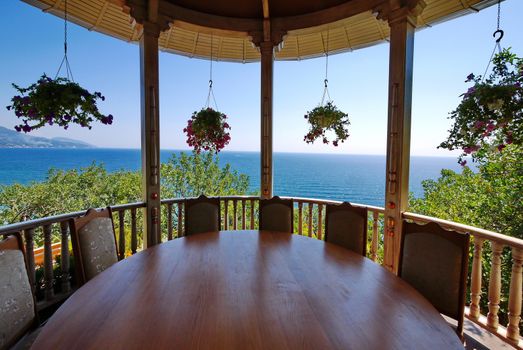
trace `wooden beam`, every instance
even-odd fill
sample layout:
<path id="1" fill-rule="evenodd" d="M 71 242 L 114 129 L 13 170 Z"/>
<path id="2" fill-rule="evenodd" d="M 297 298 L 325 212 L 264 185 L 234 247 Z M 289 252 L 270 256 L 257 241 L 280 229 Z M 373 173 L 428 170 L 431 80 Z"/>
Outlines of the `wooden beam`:
<path id="1" fill-rule="evenodd" d="M 273 194 L 273 114 L 273 110 L 272 106 L 273 102 L 273 49 L 274 47 L 271 41 L 265 41 L 260 43 L 261 63 L 261 158 L 261 198 L 270 198 Z"/>
<path id="2" fill-rule="evenodd" d="M 387 0 L 352 0 L 345 3 L 322 10 L 307 14 L 295 16 L 271 18 L 271 25 L 275 31 L 287 31 L 312 27 L 330 23 L 350 17 L 366 11 L 371 11 L 389 1 Z M 209 14 L 185 8 L 165 0 L 159 0 L 159 13 L 167 17 L 170 21 L 177 20 L 201 26 L 231 31 L 248 32 L 263 31 L 263 18 L 236 18 Z M 269 18 L 269 5 L 268 0 L 262 0 L 264 18 Z M 128 3 L 138 2 L 141 0 L 127 0 Z"/>
<path id="3" fill-rule="evenodd" d="M 389 82 L 387 141 L 386 179 L 385 210 L 384 261 L 384 267 L 397 274 L 402 230 L 402 212 L 406 211 L 408 204 L 409 170 L 410 154 L 412 92 L 413 64 L 415 21 L 413 17 L 413 12 L 404 8 L 400 8 L 386 13 L 390 28 Z"/>
<path id="4" fill-rule="evenodd" d="M 159 171 L 160 167 L 159 110 L 159 82 L 158 41 L 160 33 L 159 27 L 155 23 L 143 22 L 143 34 L 140 40 L 140 64 L 141 86 L 141 147 L 142 169 L 142 198 L 146 205 L 146 212 L 144 216 L 144 248 L 152 246 L 161 242 L 160 231 L 160 175 Z"/>

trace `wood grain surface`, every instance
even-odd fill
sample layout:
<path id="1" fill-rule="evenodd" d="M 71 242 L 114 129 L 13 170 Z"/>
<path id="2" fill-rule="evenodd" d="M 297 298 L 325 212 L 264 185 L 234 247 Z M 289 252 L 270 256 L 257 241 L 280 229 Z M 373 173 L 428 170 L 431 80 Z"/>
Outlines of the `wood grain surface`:
<path id="1" fill-rule="evenodd" d="M 90 281 L 69 298 L 48 322 L 33 345 L 34 349 L 331 349 L 463 349 L 458 337 L 437 312 L 420 294 L 403 281 L 372 261 L 340 247 L 302 236 L 266 231 L 223 231 L 196 235 L 170 241 L 148 249 L 114 265 Z"/>

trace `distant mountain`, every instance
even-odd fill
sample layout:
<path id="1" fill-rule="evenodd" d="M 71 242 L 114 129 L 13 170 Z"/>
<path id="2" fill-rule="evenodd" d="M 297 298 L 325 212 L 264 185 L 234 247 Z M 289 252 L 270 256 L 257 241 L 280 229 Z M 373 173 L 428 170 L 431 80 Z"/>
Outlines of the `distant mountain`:
<path id="1" fill-rule="evenodd" d="M 92 148 L 96 147 L 85 142 L 62 137 L 53 138 L 49 138 L 32 136 L 12 130 L 0 126 L 0 148 Z"/>

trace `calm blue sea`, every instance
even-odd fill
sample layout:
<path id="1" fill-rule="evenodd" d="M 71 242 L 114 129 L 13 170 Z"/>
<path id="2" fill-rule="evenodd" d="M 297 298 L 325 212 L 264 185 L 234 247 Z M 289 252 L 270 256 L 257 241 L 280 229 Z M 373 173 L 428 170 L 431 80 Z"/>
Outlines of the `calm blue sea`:
<path id="1" fill-rule="evenodd" d="M 282 153 L 274 153 L 274 191 L 276 195 L 342 200 L 365 204 L 383 206 L 385 187 L 385 156 L 353 155 Z M 50 168 L 70 169 L 88 166 L 94 162 L 103 163 L 110 172 L 121 169 L 130 170 L 140 169 L 140 150 L 130 149 L 0 149 L 0 185 L 7 185 L 17 183 L 26 184 L 31 182 L 44 180 Z M 455 157 L 444 158 L 440 157 L 412 157 L 410 167 L 410 190 L 416 196 L 423 196 L 421 180 L 437 178 L 443 168 L 459 171 L 460 167 L 457 163 Z M 230 163 L 233 168 L 250 177 L 250 186 L 253 191 L 259 189 L 260 154 L 253 152 L 220 152 L 220 164 Z M 181 151 L 163 150 L 161 154 L 161 161 L 167 160 L 172 153 L 177 153 Z"/>

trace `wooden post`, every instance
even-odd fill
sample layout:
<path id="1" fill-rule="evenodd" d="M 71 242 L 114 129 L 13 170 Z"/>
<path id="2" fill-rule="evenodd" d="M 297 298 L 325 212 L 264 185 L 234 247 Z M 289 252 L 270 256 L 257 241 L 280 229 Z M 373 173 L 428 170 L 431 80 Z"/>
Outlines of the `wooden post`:
<path id="1" fill-rule="evenodd" d="M 507 337 L 514 346 L 519 346 L 520 332 L 519 324 L 521 318 L 522 296 L 522 274 L 523 254 L 523 250 L 515 248 L 512 248 L 512 258 L 513 262 L 510 286 L 509 302 L 508 306 L 509 310 L 508 316 L 509 320 L 507 327 Z"/>
<path id="2" fill-rule="evenodd" d="M 492 255 L 491 260 L 491 269 L 489 282 L 488 297 L 489 302 L 488 305 L 489 311 L 487 315 L 487 326 L 490 330 L 497 331 L 499 324 L 499 319 L 498 315 L 500 299 L 501 283 L 501 256 L 503 249 L 503 244 L 496 242 L 491 242 Z"/>
<path id="3" fill-rule="evenodd" d="M 471 292 L 470 315 L 469 313 L 470 318 L 474 320 L 478 320 L 480 315 L 480 300 L 481 296 L 482 272 L 482 251 L 484 240 L 484 238 L 474 237 L 474 251 L 472 267 L 471 282 Z"/>
<path id="4" fill-rule="evenodd" d="M 159 132 L 159 102 L 158 93 L 159 89 L 158 56 L 158 41 L 160 30 L 156 24 L 148 22 L 143 22 L 143 34 L 140 40 L 141 98 L 141 128 L 142 178 L 142 194 L 143 200 L 146 204 L 146 212 L 144 218 L 144 248 L 158 244 L 160 241 L 160 182 L 159 166 L 160 162 L 159 151 L 160 147 Z"/>
<path id="5" fill-rule="evenodd" d="M 388 116 L 387 139 L 386 182 L 385 208 L 384 266 L 392 272 L 397 273 L 402 224 L 402 213 L 407 209 L 408 199 L 411 116 L 412 92 L 413 55 L 414 43 L 415 17 L 424 6 L 423 2 L 411 1 L 408 6 L 399 7 L 397 1 L 389 1 L 384 8 L 378 10 L 378 18 L 387 20 L 391 30 L 390 39 Z"/>
<path id="6" fill-rule="evenodd" d="M 263 41 L 259 44 L 261 56 L 261 183 L 261 198 L 271 198 L 273 194 L 273 111 L 272 107 L 273 97 L 273 43 L 270 41 Z"/>

